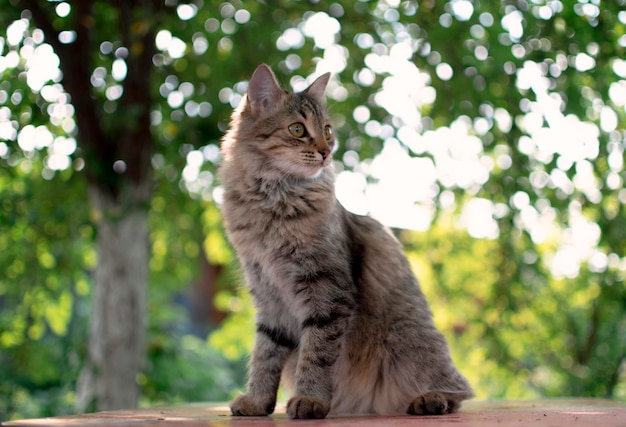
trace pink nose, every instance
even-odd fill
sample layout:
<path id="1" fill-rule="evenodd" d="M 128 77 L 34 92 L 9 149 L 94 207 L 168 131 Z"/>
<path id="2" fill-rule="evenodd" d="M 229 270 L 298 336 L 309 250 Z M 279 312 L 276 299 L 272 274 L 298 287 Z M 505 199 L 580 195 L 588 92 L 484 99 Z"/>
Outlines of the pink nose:
<path id="1" fill-rule="evenodd" d="M 323 148 L 317 151 L 322 155 L 322 156 L 324 160 L 330 155 L 330 149 L 326 148 Z"/>

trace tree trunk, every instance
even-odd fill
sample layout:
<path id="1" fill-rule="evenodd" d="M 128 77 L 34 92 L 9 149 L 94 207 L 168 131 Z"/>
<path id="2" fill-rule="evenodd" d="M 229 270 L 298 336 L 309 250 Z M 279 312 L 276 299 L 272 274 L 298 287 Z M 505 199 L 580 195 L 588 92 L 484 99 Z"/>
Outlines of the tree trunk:
<path id="1" fill-rule="evenodd" d="M 86 163 L 85 172 L 91 187 L 90 194 L 97 237 L 98 263 L 94 273 L 92 312 L 86 359 L 77 383 L 77 409 L 82 412 L 89 410 L 103 410 L 135 407 L 138 399 L 138 387 L 136 380 L 144 358 L 146 305 L 149 253 L 147 214 L 150 198 L 151 168 L 150 160 L 154 149 L 150 126 L 150 115 L 153 91 L 152 78 L 155 32 L 166 6 L 163 1 L 133 0 L 118 0 L 110 2 L 112 17 L 117 20 L 117 27 L 105 28 L 98 24 L 98 2 L 78 1 L 72 3 L 72 15 L 62 25 L 75 32 L 75 39 L 70 43 L 62 43 L 53 4 L 36 0 L 22 0 L 23 6 L 29 10 L 36 25 L 44 31 L 47 42 L 51 44 L 59 57 L 64 89 L 71 95 L 78 130 L 77 141 Z M 114 116 L 104 119 L 108 113 L 101 103 L 101 96 L 94 95 L 91 77 L 94 68 L 99 64 L 97 46 L 105 40 L 127 48 L 127 74 L 123 82 L 123 95 L 115 104 Z M 123 171 L 115 166 L 117 161 L 123 161 Z"/>
<path id="2" fill-rule="evenodd" d="M 136 188 L 129 189 L 130 183 L 115 200 L 107 191 L 96 187 L 91 189 L 91 199 L 94 221 L 96 225 L 98 263 L 95 269 L 91 320 L 88 343 L 88 353 L 77 383 L 77 410 L 81 412 L 96 410 L 108 410 L 136 407 L 139 391 L 136 377 L 143 363 L 145 352 L 146 314 L 146 292 L 148 276 L 149 246 L 149 236 L 145 198 L 149 192 Z"/>
<path id="3" fill-rule="evenodd" d="M 227 314 L 215 307 L 214 303 L 218 289 L 218 281 L 224 269 L 224 265 L 214 264 L 209 261 L 205 251 L 201 249 L 200 258 L 200 273 L 198 278 L 192 284 L 190 296 L 192 331 L 196 336 L 205 337 L 210 329 L 221 323 L 225 318 Z"/>

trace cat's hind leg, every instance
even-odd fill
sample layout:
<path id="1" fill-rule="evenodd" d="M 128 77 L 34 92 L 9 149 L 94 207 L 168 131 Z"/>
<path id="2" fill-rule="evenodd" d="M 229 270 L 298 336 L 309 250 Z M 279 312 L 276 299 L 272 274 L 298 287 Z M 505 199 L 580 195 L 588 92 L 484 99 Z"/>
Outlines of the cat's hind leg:
<path id="1" fill-rule="evenodd" d="M 456 412 L 459 408 L 465 396 L 453 393 L 449 393 L 436 391 L 429 391 L 413 400 L 409 406 L 407 412 L 411 415 L 437 415 L 450 414 Z"/>

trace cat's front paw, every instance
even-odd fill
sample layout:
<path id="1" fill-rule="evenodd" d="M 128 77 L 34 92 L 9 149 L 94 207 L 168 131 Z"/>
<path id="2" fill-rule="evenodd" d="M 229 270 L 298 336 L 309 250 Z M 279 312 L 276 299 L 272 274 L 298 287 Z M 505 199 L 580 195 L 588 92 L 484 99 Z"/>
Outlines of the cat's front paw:
<path id="1" fill-rule="evenodd" d="M 275 402 L 266 403 L 262 403 L 254 400 L 245 394 L 241 394 L 231 402 L 230 407 L 232 415 L 237 416 L 265 416 L 271 414 L 274 410 Z"/>
<path id="2" fill-rule="evenodd" d="M 321 419 L 326 417 L 330 409 L 330 404 L 319 399 L 302 396 L 294 396 L 287 402 L 287 415 L 293 419 Z"/>
<path id="3" fill-rule="evenodd" d="M 448 414 L 454 412 L 458 406 L 455 401 L 449 400 L 443 393 L 432 391 L 426 393 L 423 395 L 416 398 L 410 405 L 407 412 L 412 415 L 437 415 Z"/>

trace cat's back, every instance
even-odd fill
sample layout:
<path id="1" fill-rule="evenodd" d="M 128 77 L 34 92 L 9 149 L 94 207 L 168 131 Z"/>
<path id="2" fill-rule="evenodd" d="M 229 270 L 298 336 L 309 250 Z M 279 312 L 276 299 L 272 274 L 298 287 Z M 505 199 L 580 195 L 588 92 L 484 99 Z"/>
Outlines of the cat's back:
<path id="1" fill-rule="evenodd" d="M 419 286 L 404 254 L 402 245 L 393 234 L 391 230 L 375 219 L 368 216 L 362 216 L 344 210 L 344 226 L 351 241 L 353 262 L 357 268 L 354 273 L 354 279 L 359 287 L 365 287 L 362 291 L 376 292 L 381 296 L 391 294 L 403 295 L 405 300 L 413 295 L 420 293 Z"/>
<path id="2" fill-rule="evenodd" d="M 449 356 L 445 337 L 435 328 L 429 307 L 406 257 L 401 244 L 388 229 L 373 218 L 344 211 L 344 221 L 347 233 L 351 240 L 352 276 L 359 295 L 359 307 L 352 322 L 352 326 L 346 337 L 345 350 L 341 355 L 335 367 L 335 390 L 332 413 L 401 413 L 405 411 L 413 397 L 438 385 L 445 391 L 468 393 L 469 386 L 456 370 Z"/>

